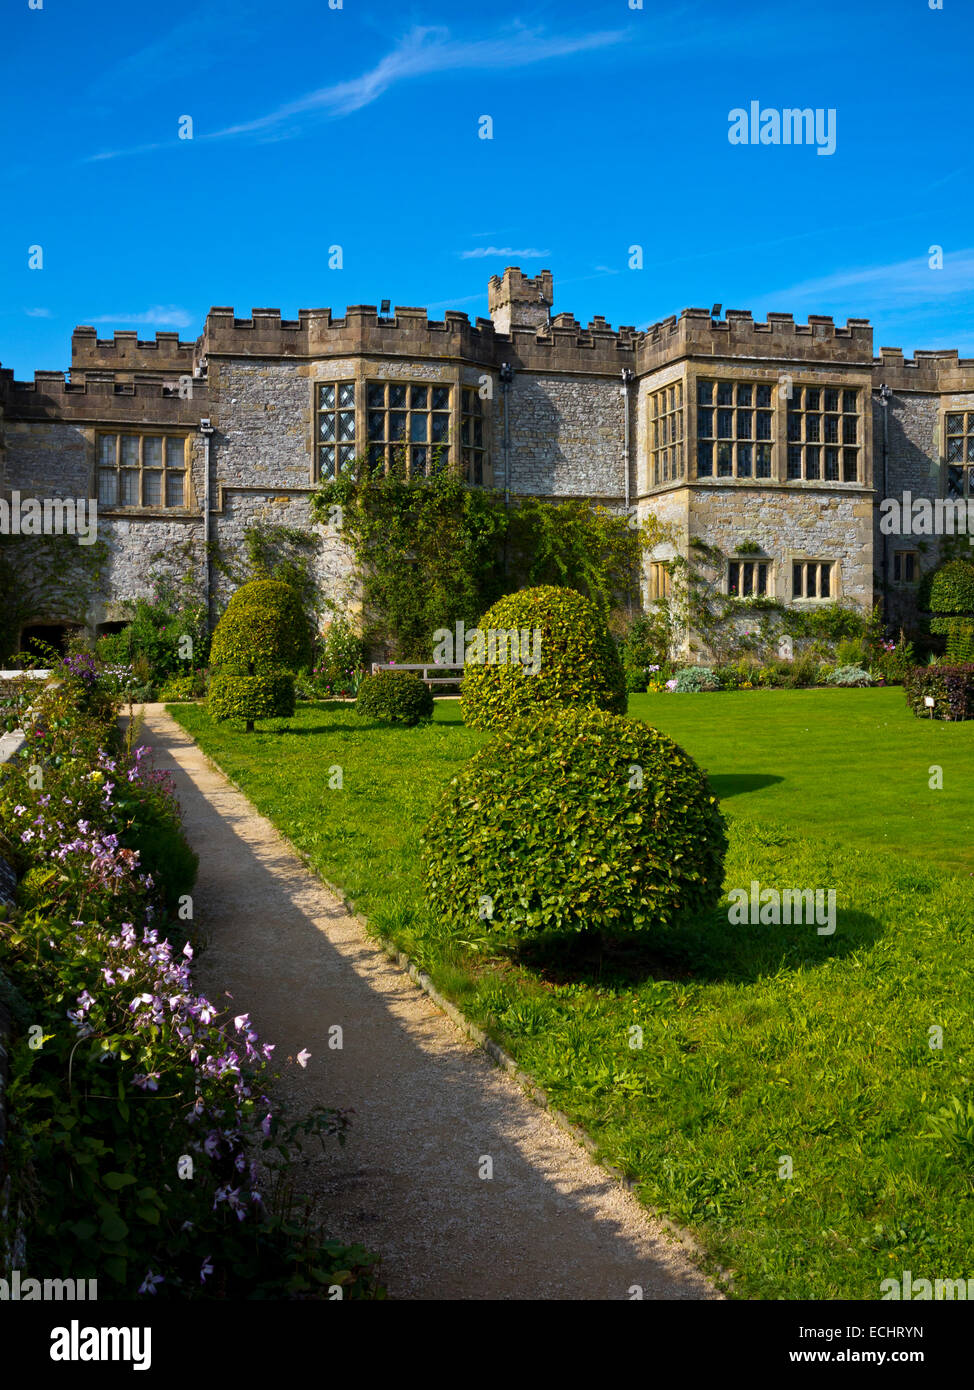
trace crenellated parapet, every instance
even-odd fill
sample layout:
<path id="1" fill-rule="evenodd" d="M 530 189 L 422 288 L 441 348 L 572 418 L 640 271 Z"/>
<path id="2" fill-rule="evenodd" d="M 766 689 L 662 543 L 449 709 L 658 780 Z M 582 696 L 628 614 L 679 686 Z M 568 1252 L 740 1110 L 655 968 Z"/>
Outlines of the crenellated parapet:
<path id="1" fill-rule="evenodd" d="M 901 348 L 881 347 L 874 361 L 874 381 L 876 386 L 886 384 L 894 391 L 944 394 L 974 392 L 974 358 L 960 358 L 958 349 L 915 350 L 913 358 L 906 358 Z"/>
<path id="2" fill-rule="evenodd" d="M 772 359 L 776 362 L 832 362 L 842 366 L 869 366 L 872 360 L 872 327 L 867 319 L 849 318 L 844 326 L 835 324 L 831 316 L 810 315 L 807 323 L 796 322 L 790 313 L 768 313 L 766 321 L 756 321 L 750 311 L 728 310 L 722 319 L 714 318 L 710 310 L 702 308 L 687 308 L 678 316 L 671 316 L 649 327 L 641 336 L 637 356 L 639 372 L 648 372 L 681 358 L 719 358 Z"/>
<path id="3" fill-rule="evenodd" d="M 75 375 L 90 370 L 122 371 L 127 373 L 164 371 L 176 374 L 192 374 L 197 356 L 197 341 L 181 342 L 178 332 L 158 332 L 153 340 L 140 340 L 136 331 L 118 330 L 111 339 L 100 339 L 93 326 L 77 326 L 72 335 L 72 370 Z"/>
<path id="4" fill-rule="evenodd" d="M 631 367 L 637 334 L 631 326 L 615 330 L 599 315 L 585 329 L 570 315 L 559 315 L 540 326 L 514 325 L 509 333 L 499 333 L 492 321 L 478 317 L 472 325 L 466 313 L 448 311 L 442 319 L 429 319 L 426 309 L 397 306 L 389 317 L 381 317 L 374 305 L 354 305 L 336 318 L 328 308 L 301 310 L 297 319 L 283 319 L 278 309 L 254 309 L 249 318 L 238 318 L 231 307 L 216 307 L 209 311 L 202 341 L 203 356 L 229 358 L 246 357 L 314 359 L 356 356 L 458 360 L 495 369 L 509 360 L 516 369 L 573 372 L 616 373 L 624 365 Z"/>
<path id="5" fill-rule="evenodd" d="M 36 371 L 33 381 L 16 381 L 12 372 L 0 369 L 0 391 L 7 421 L 72 421 L 79 424 L 104 422 L 135 425 L 198 426 L 201 417 L 210 414 L 208 388 L 205 381 L 194 381 L 190 397 L 181 396 L 177 387 L 163 379 L 152 380 L 120 381 L 107 374 L 100 378 L 89 375 L 82 381 L 73 380 L 60 371 Z"/>

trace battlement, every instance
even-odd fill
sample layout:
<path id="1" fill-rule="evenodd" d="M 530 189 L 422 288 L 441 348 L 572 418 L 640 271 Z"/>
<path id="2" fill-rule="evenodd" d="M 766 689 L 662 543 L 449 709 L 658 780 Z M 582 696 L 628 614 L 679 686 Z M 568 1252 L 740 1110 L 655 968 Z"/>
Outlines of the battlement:
<path id="1" fill-rule="evenodd" d="M 915 350 L 913 358 L 907 358 L 901 348 L 880 347 L 879 354 L 874 360 L 874 377 L 877 384 L 887 384 L 895 391 L 927 391 L 940 393 L 953 391 L 968 392 L 974 391 L 974 358 L 960 358 L 958 349 Z"/>
<path id="2" fill-rule="evenodd" d="M 710 309 L 691 307 L 650 326 L 641 337 L 638 365 L 641 371 L 651 370 L 680 357 L 716 357 L 775 358 L 783 361 L 810 360 L 828 360 L 847 365 L 865 366 L 872 360 L 872 327 L 867 319 L 847 319 L 845 326 L 837 325 L 829 315 L 810 315 L 807 323 L 797 323 L 791 313 L 769 312 L 765 321 L 755 321 L 750 310 L 728 310 L 724 318 L 714 318 Z"/>
<path id="3" fill-rule="evenodd" d="M 154 340 L 141 340 L 136 331 L 116 330 L 111 339 L 99 339 L 95 327 L 82 325 L 76 327 L 72 335 L 72 368 L 76 370 L 96 369 L 133 371 L 146 370 L 167 370 L 177 374 L 192 373 L 197 349 L 196 341 L 184 342 L 180 340 L 178 332 L 157 332 Z"/>
<path id="4" fill-rule="evenodd" d="M 297 319 L 283 319 L 278 309 L 252 309 L 250 317 L 237 317 L 232 306 L 213 307 L 207 317 L 200 351 L 208 358 L 250 357 L 315 359 L 366 355 L 460 360 L 495 368 L 510 360 L 516 369 L 576 370 L 613 373 L 631 363 L 637 333 L 631 326 L 614 331 L 602 316 L 595 316 L 586 330 L 568 313 L 549 321 L 546 313 L 537 325 L 514 324 L 508 333 L 500 333 L 493 321 L 479 317 L 472 325 L 467 314 L 448 310 L 441 319 L 430 319 L 425 308 L 397 305 L 389 317 L 380 316 L 375 305 L 349 305 L 343 316 L 333 316 L 331 308 L 301 309 Z"/>
<path id="5" fill-rule="evenodd" d="M 67 420 L 79 423 L 116 421 L 134 425 L 145 424 L 163 426 L 198 426 L 201 417 L 210 414 L 208 389 L 205 382 L 194 382 L 192 399 L 184 399 L 164 379 L 123 381 L 117 380 L 107 373 L 76 381 L 59 371 L 35 371 L 33 381 L 15 381 L 12 371 L 0 369 L 0 397 L 3 401 L 6 418 L 11 421 Z"/>
<path id="6" fill-rule="evenodd" d="M 547 323 L 553 300 L 553 278 L 550 271 L 543 270 L 535 278 L 524 275 L 519 267 L 507 267 L 501 277 L 491 276 L 488 283 L 488 305 L 490 317 L 499 333 L 508 334 L 514 327 L 542 327 Z"/>

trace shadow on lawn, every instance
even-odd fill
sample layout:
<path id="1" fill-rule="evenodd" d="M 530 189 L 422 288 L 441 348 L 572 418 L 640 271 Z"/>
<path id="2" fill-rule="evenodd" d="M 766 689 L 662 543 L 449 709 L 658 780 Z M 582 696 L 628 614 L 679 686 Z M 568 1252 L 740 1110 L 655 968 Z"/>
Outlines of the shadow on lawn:
<path id="1" fill-rule="evenodd" d="M 773 785 L 782 783 L 785 779 L 781 776 L 760 774 L 724 774 L 710 775 L 708 779 L 715 795 L 722 801 L 737 795 L 746 794 Z"/>
<path id="2" fill-rule="evenodd" d="M 750 983 L 786 971 L 814 968 L 873 944 L 882 932 L 882 924 L 865 912 L 837 910 L 834 935 L 818 936 L 816 925 L 730 925 L 725 909 L 662 929 L 632 935 L 602 938 L 598 933 L 551 934 L 538 940 L 522 942 L 511 951 L 511 960 L 551 984 L 564 985 L 572 983 L 626 989 L 645 981 Z"/>

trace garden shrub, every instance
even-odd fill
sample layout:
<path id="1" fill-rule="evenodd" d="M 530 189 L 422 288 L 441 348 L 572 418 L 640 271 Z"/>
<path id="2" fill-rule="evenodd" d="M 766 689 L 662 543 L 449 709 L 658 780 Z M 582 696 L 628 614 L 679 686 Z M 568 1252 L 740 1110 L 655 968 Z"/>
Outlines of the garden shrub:
<path id="1" fill-rule="evenodd" d="M 974 621 L 958 618 L 950 619 L 944 656 L 947 664 L 953 665 L 974 662 Z"/>
<path id="2" fill-rule="evenodd" d="M 871 678 L 868 672 L 861 667 L 853 665 L 836 666 L 828 678 L 828 684 L 836 686 L 870 686 Z"/>
<path id="3" fill-rule="evenodd" d="M 499 600 L 481 619 L 478 627 L 483 634 L 527 632 L 532 643 L 536 632 L 540 635 L 540 666 L 533 675 L 514 662 L 489 661 L 489 649 L 482 663 L 466 663 L 461 690 L 461 709 L 467 727 L 482 729 L 503 727 L 512 720 L 538 709 L 572 706 L 598 709 L 621 714 L 627 709 L 626 680 L 618 650 L 596 605 L 575 591 L 550 585 L 516 592 Z"/>
<path id="4" fill-rule="evenodd" d="M 432 691 L 418 676 L 409 672 L 382 671 L 362 678 L 355 705 L 356 714 L 383 721 L 413 725 L 432 716 L 434 705 Z"/>
<path id="5" fill-rule="evenodd" d="M 904 679 L 904 692 L 909 706 L 918 717 L 930 717 L 931 712 L 924 702 L 924 697 L 934 698 L 933 717 L 945 720 L 965 720 L 974 718 L 974 662 L 959 665 L 936 664 L 913 668 Z"/>
<path id="6" fill-rule="evenodd" d="M 929 605 L 931 613 L 939 615 L 974 616 L 974 564 L 959 558 L 947 562 L 932 574 L 929 589 Z M 942 633 L 948 631 L 947 618 L 938 615 L 931 623 L 931 631 Z"/>
<path id="7" fill-rule="evenodd" d="M 159 692 L 159 699 L 164 702 L 181 702 L 194 700 L 205 694 L 205 673 L 195 672 L 187 675 L 170 677 L 163 685 Z"/>
<path id="8" fill-rule="evenodd" d="M 600 711 L 567 708 L 539 711 L 496 733 L 452 781 L 424 830 L 421 843 L 427 894 L 434 911 L 456 928 L 469 930 L 479 919 L 486 929 L 513 937 L 555 931 L 641 932 L 672 922 L 682 913 L 711 909 L 720 897 L 726 840 L 724 822 L 704 773 L 678 745 L 644 722 Z"/>
<path id="9" fill-rule="evenodd" d="M 720 679 L 716 671 L 708 667 L 694 666 L 679 669 L 676 673 L 675 679 L 676 683 L 674 688 L 676 693 L 697 693 L 713 691 L 720 689 L 721 685 Z"/>
<path id="10" fill-rule="evenodd" d="M 243 674 L 220 668 L 211 677 L 206 707 L 217 722 L 235 718 L 246 720 L 249 729 L 257 719 L 291 717 L 295 711 L 295 680 L 289 672 L 269 670 L 256 674 Z"/>
<path id="11" fill-rule="evenodd" d="M 298 595 L 291 586 L 276 580 L 264 579 L 243 585 L 233 595 L 213 634 L 210 652 L 211 666 L 246 674 L 282 669 L 293 672 L 311 663 L 311 632 Z"/>

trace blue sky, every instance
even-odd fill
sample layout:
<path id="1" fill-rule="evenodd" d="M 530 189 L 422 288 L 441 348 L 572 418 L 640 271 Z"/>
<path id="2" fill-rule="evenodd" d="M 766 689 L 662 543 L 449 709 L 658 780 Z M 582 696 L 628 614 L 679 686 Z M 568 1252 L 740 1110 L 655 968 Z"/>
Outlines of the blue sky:
<path id="1" fill-rule="evenodd" d="M 871 318 L 877 346 L 956 347 L 974 357 L 974 166 L 969 99 L 974 20 L 969 0 L 898 0 L 789 6 L 744 2 L 629 5 L 630 0 L 547 0 L 534 4 L 469 5 L 443 0 L 347 0 L 335 11 L 323 0 L 204 0 L 186 7 L 146 0 L 45 0 L 41 10 L 10 0 L 5 7 L 0 108 L 4 137 L 0 186 L 0 361 L 21 376 L 70 365 L 70 332 L 77 323 L 196 337 L 210 305 L 277 307 L 293 318 L 299 308 L 391 301 L 487 316 L 486 279 L 511 264 L 555 274 L 555 309 L 640 327 L 689 306 L 831 314 Z M 763 108 L 835 109 L 836 152 L 820 156 L 814 146 L 730 144 L 729 112 L 757 100 Z M 28 270 L 28 246 L 43 246 L 44 269 Z M 629 269 L 628 247 L 643 246 L 644 269 Z M 328 269 L 328 247 L 343 246 L 343 269 Z M 178 139 L 179 117 L 192 116 L 193 140 Z M 482 115 L 493 120 L 493 140 L 477 138 Z M 943 247 L 943 269 L 930 269 L 929 247 Z"/>

